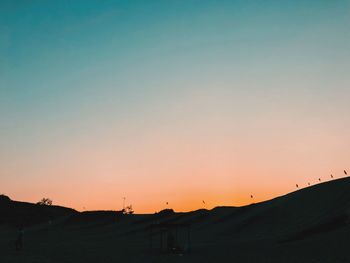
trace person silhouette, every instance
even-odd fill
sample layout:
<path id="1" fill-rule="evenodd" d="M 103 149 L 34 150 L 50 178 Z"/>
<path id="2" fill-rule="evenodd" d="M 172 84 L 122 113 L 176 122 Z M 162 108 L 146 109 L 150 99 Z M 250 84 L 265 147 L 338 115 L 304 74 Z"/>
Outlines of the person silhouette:
<path id="1" fill-rule="evenodd" d="M 24 231 L 22 226 L 20 226 L 18 230 L 18 234 L 15 244 L 16 250 L 18 251 L 23 249 L 23 235 Z"/>

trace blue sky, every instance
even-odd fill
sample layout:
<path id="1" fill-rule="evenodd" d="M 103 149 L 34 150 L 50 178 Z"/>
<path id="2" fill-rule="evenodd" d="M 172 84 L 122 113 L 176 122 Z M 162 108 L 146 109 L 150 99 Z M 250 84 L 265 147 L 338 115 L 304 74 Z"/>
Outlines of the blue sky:
<path id="1" fill-rule="evenodd" d="M 154 179 L 164 177 L 158 163 L 165 162 L 169 170 L 179 171 L 178 178 L 185 178 L 192 170 L 205 174 L 214 166 L 224 174 L 221 182 L 246 182 L 239 175 L 229 178 L 228 174 L 241 169 L 238 164 L 230 164 L 230 157 L 244 163 L 249 161 L 266 170 L 266 174 L 273 174 L 267 181 L 274 180 L 284 165 L 294 166 L 312 154 L 318 158 L 301 172 L 293 168 L 283 180 L 302 180 L 306 175 L 327 168 L 317 165 L 327 160 L 329 148 L 337 152 L 336 159 L 326 163 L 329 170 L 345 162 L 348 143 L 349 86 L 350 50 L 350 1 L 187 1 L 1 1 L 0 6 L 0 151 L 2 171 L 0 177 L 4 179 L 6 190 L 23 199 L 38 199 L 37 193 L 44 194 L 48 186 L 42 183 L 43 178 L 52 178 L 56 186 L 50 190 L 60 202 L 66 203 L 71 192 L 60 195 L 72 173 L 67 167 L 74 166 L 76 181 L 85 179 L 84 169 L 79 169 L 78 159 L 87 160 L 85 154 L 100 152 L 108 161 L 94 163 L 88 184 L 92 185 L 102 176 L 110 183 L 115 183 L 120 179 L 117 174 L 129 171 L 124 183 L 147 180 L 152 172 Z M 134 171 L 130 159 L 146 160 L 149 153 L 168 143 L 172 151 L 148 161 L 149 167 Z M 179 169 L 178 162 L 186 162 L 180 158 L 168 161 L 175 156 L 187 156 L 188 152 L 199 157 L 202 150 L 208 154 Z M 288 187 L 281 183 L 262 198 L 288 191 Z M 122 170 L 111 156 L 118 156 L 130 151 L 122 160 L 127 164 Z M 234 192 L 228 191 L 226 195 L 215 201 L 223 203 L 234 199 Z M 259 160 L 266 149 L 270 153 L 266 168 Z M 62 182 L 57 182 L 56 165 L 62 168 Z M 282 158 L 280 167 L 272 168 L 274 158 Z M 159 184 L 166 188 L 172 185 L 163 178 Z M 105 166 L 113 166 L 105 175 L 100 175 Z M 244 179 L 258 176 L 243 172 Z M 219 188 L 207 190 L 213 197 Z M 296 153 L 294 147 L 297 143 L 302 144 Z M 322 147 L 321 141 L 328 141 L 327 146 Z M 209 182 L 214 179 L 207 176 L 204 181 Z M 209 159 L 212 167 L 205 166 Z M 95 207 L 105 207 L 100 202 Z M 15 182 L 23 179 L 23 185 Z M 244 150 L 251 153 L 245 157 Z M 180 209 L 186 207 L 179 203 Z"/>

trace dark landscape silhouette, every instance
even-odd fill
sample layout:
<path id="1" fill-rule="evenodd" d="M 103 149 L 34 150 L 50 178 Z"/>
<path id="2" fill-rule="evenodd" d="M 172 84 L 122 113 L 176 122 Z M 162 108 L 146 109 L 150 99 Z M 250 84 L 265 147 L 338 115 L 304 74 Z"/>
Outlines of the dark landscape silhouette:
<path id="1" fill-rule="evenodd" d="M 349 262 L 350 254 L 348 249 L 350 226 L 350 178 L 342 178 L 304 188 L 280 197 L 267 201 L 240 207 L 217 207 L 211 210 L 202 209 L 190 212 L 175 212 L 169 208 L 153 214 L 128 214 L 124 211 L 91 211 L 79 212 L 73 209 L 46 204 L 35 204 L 13 201 L 8 196 L 0 195 L 0 232 L 1 262 L 158 262 Z"/>
<path id="2" fill-rule="evenodd" d="M 350 263 L 350 150 L 349 146 L 350 78 L 350 0 L 331 1 L 191 0 L 0 0 L 0 263 L 252 263 Z"/>

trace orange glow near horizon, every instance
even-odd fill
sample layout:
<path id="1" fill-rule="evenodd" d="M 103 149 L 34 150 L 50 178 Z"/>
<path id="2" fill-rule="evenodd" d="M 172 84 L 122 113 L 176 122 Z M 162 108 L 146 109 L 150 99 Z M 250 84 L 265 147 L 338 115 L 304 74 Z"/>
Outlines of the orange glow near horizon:
<path id="1" fill-rule="evenodd" d="M 122 206 L 122 197 L 126 196 L 126 205 L 132 204 L 136 213 L 153 213 L 169 207 L 177 211 L 188 211 L 204 208 L 202 200 L 206 202 L 205 208 L 210 209 L 217 206 L 240 206 L 273 198 L 295 190 L 296 182 L 303 188 L 309 182 L 314 185 L 320 176 L 324 181 L 329 180 L 331 172 L 337 178 L 341 175 L 347 161 L 344 156 L 350 156 L 350 150 L 342 145 L 344 141 L 316 125 L 302 135 L 292 129 L 294 124 L 272 118 L 263 122 L 246 124 L 243 130 L 230 126 L 218 132 L 217 127 L 224 125 L 213 119 L 214 125 L 202 130 L 198 123 L 198 128 L 187 130 L 189 120 L 183 119 L 182 122 L 163 127 L 131 128 L 116 127 L 102 134 L 98 140 L 92 140 L 89 133 L 72 137 L 64 143 L 56 142 L 34 148 L 27 154 L 16 156 L 16 162 L 9 161 L 3 167 L 3 173 L 10 175 L 2 181 L 3 189 L 12 189 L 6 193 L 13 199 L 35 202 L 46 196 L 54 200 L 54 204 L 66 206 L 80 210 L 120 210 Z M 26 174 L 16 181 L 10 179 L 17 174 Z M 176 124 L 184 129 L 176 129 Z M 279 126 L 283 124 L 283 133 Z M 253 133 L 244 131 L 253 129 Z M 249 198 L 252 193 L 254 199 Z"/>
<path id="2" fill-rule="evenodd" d="M 46 196 L 56 204 L 82 210 L 121 210 L 124 196 L 127 205 L 132 204 L 136 213 L 153 213 L 169 207 L 178 212 L 204 208 L 203 199 L 208 209 L 218 206 L 240 206 L 276 197 L 296 190 L 296 183 L 301 187 L 331 179 L 330 174 L 341 178 L 344 169 L 350 170 L 350 102 L 349 1 L 199 1 L 157 1 L 97 1 L 41 1 L 0 1 L 0 192 L 15 200 L 35 202 Z"/>
<path id="3" fill-rule="evenodd" d="M 342 175 L 342 164 L 347 161 L 337 157 L 332 149 L 334 142 L 325 143 L 322 150 L 294 143 L 288 144 L 289 148 L 270 146 L 262 140 L 258 142 L 243 143 L 239 140 L 213 138 L 205 143 L 198 137 L 192 140 L 180 136 L 169 138 L 163 137 L 158 134 L 144 134 L 133 140 L 117 141 L 100 140 L 94 144 L 86 138 L 70 142 L 70 148 L 62 147 L 57 143 L 55 150 L 51 148 L 46 157 L 46 162 L 42 164 L 43 149 L 38 150 L 36 155 L 32 155 L 30 163 L 23 158 L 20 166 L 8 166 L 8 173 L 19 173 L 19 167 L 28 171 L 36 183 L 32 183 L 23 178 L 21 182 L 12 183 L 13 192 L 4 193 L 14 199 L 35 202 L 44 197 L 53 198 L 54 204 L 71 207 L 79 211 L 86 210 L 121 210 L 123 202 L 122 197 L 126 197 L 126 205 L 132 204 L 136 213 L 153 213 L 169 207 L 177 211 L 188 211 L 204 208 L 210 209 L 217 206 L 240 206 L 267 200 L 296 190 L 295 186 L 296 182 L 302 187 L 306 187 L 308 182 L 315 184 L 320 176 L 325 181 L 329 181 L 331 172 L 338 178 Z M 315 145 L 325 137 L 314 136 L 307 139 L 312 143 L 312 137 Z M 337 169 L 331 170 L 327 167 L 337 164 Z M 4 185 L 10 185 L 10 181 L 4 181 Z M 347 150 L 338 154 L 343 156 Z M 45 176 L 50 172 L 50 179 Z M 275 141 L 279 140 L 276 133 Z M 250 198 L 251 193 L 255 198 Z M 202 200 L 206 203 L 205 207 Z"/>

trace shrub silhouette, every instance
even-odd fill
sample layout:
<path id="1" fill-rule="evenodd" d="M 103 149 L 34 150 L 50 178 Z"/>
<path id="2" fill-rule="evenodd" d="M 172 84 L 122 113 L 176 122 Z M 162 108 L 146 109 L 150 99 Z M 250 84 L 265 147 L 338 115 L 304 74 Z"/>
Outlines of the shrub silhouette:
<path id="1" fill-rule="evenodd" d="M 133 214 L 134 212 L 133 207 L 132 209 L 132 205 L 130 205 L 126 207 L 122 210 L 123 215 L 124 214 Z"/>
<path id="2" fill-rule="evenodd" d="M 51 199 L 47 198 L 43 198 L 38 202 L 36 203 L 39 205 L 46 205 L 51 206 L 53 202 L 52 201 Z"/>

